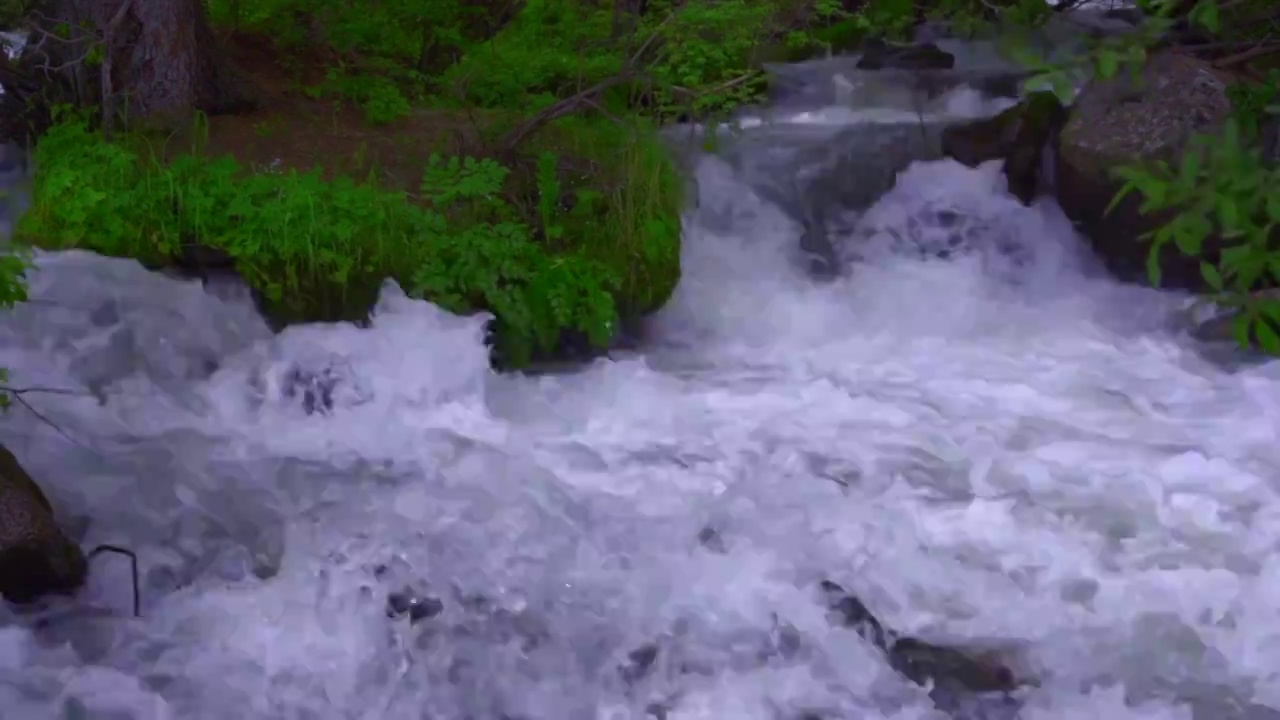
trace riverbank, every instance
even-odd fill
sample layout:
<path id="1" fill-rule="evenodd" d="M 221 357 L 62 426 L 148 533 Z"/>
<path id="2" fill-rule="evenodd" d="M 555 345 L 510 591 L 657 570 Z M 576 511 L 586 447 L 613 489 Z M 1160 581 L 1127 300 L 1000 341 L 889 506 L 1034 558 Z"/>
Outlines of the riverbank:
<path id="1" fill-rule="evenodd" d="M 34 203 L 17 228 L 18 241 L 49 249 L 81 248 L 197 275 L 235 271 L 257 291 L 263 312 L 277 328 L 298 321 L 364 320 L 386 278 L 455 312 L 492 311 L 496 364 L 517 368 L 542 358 L 595 352 L 607 345 L 619 325 L 662 306 L 679 278 L 679 222 L 684 186 L 654 129 L 637 120 L 620 125 L 602 117 L 565 117 L 538 127 L 514 149 L 502 142 L 528 115 L 510 111 L 415 108 L 390 122 L 373 123 L 359 107 L 318 96 L 309 90 L 323 64 L 299 71 L 296 55 L 284 54 L 259 37 L 231 37 L 233 56 L 260 94 L 258 110 L 127 129 L 108 142 L 83 118 L 64 118 L 42 137 L 35 153 Z"/>

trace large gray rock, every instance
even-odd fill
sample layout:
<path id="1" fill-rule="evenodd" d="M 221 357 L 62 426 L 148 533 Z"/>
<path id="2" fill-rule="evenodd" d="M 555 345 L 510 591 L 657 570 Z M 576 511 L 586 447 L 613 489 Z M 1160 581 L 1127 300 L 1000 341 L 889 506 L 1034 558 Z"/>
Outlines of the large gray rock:
<path id="1" fill-rule="evenodd" d="M 40 488 L 21 466 L 16 457 L 0 443 L 0 596 L 12 603 L 29 603 L 51 594 L 71 595 L 82 587 L 88 572 L 87 560 L 78 546 L 63 533 L 55 519 L 53 508 Z"/>
<path id="2" fill-rule="evenodd" d="M 1132 192 L 1109 214 L 1105 211 L 1123 184 L 1112 175 L 1120 167 L 1163 160 L 1177 167 L 1192 135 L 1220 131 L 1231 111 L 1226 82 L 1205 62 L 1169 50 L 1153 55 L 1137 78 L 1124 75 L 1090 84 L 1080 95 L 1060 135 L 1055 172 L 1057 198 L 1066 214 L 1075 222 L 1111 270 L 1121 279 L 1145 283 L 1149 243 L 1140 236 L 1161 226 L 1170 218 L 1171 213 L 1140 214 L 1143 197 Z M 1162 286 L 1196 290 L 1204 289 L 1199 269 L 1199 258 L 1188 258 L 1169 246 L 1161 254 Z M 1216 238 L 1207 238 L 1205 259 L 1213 262 L 1222 243 Z"/>

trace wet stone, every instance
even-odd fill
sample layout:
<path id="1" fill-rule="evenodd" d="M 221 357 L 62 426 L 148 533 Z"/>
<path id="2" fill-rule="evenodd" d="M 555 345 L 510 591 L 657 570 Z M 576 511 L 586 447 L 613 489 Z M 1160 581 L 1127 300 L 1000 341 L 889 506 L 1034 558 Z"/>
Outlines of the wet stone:
<path id="1" fill-rule="evenodd" d="M 285 396 L 293 399 L 300 398 L 305 412 L 309 415 L 317 413 L 328 415 L 334 410 L 334 391 L 341 379 L 332 368 L 325 368 L 319 371 L 310 371 L 295 367 L 290 369 L 285 378 Z"/>
<path id="2" fill-rule="evenodd" d="M 698 532 L 697 539 L 701 547 L 711 552 L 718 554 L 727 554 L 727 546 L 723 538 L 718 531 L 710 527 L 704 527 Z"/>
<path id="3" fill-rule="evenodd" d="M 412 625 L 443 613 L 444 605 L 438 598 L 417 594 L 407 588 L 401 591 L 388 594 L 386 612 L 389 618 L 402 618 L 407 616 Z"/>
<path id="4" fill-rule="evenodd" d="M 647 643 L 628 653 L 627 662 L 618 669 L 623 680 L 629 684 L 635 683 L 647 676 L 658 658 L 660 651 L 659 647 L 654 643 Z"/>

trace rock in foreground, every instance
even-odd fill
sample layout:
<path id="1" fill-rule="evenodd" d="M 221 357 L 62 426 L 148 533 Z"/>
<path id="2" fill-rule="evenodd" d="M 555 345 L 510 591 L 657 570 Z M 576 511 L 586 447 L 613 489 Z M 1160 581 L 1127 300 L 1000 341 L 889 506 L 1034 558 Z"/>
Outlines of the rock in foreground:
<path id="1" fill-rule="evenodd" d="M 56 523 L 53 508 L 40 488 L 21 466 L 14 455 L 0 443 L 0 597 L 15 604 L 31 603 L 51 594 L 71 595 L 82 587 L 87 575 L 87 561 L 79 547 L 68 539 Z"/>

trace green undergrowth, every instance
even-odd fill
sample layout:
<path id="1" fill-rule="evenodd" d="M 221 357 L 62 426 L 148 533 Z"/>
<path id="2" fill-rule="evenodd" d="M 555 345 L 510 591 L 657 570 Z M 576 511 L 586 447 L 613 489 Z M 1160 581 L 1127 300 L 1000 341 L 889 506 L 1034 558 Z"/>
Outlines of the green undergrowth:
<path id="1" fill-rule="evenodd" d="M 556 356 L 567 341 L 599 348 L 608 342 L 618 318 L 650 312 L 665 303 L 679 277 L 679 219 L 682 185 L 664 151 L 651 134 L 585 120 L 567 121 L 535 137 L 529 152 L 503 165 L 492 159 L 433 156 L 423 172 L 419 196 L 390 191 L 369 180 L 324 176 L 322 172 L 251 173 L 232 158 L 185 154 L 165 162 L 138 136 L 108 142 L 81 120 L 67 120 L 51 128 L 36 147 L 32 206 L 16 228 L 19 241 L 52 249 L 79 248 L 166 266 L 193 244 L 225 252 L 261 298 L 266 314 L 278 325 L 296 321 L 357 320 L 367 316 L 383 279 L 392 277 L 411 293 L 461 313 L 487 309 L 496 315 L 495 360 L 500 367 L 519 368 L 539 358 Z"/>
<path id="2" fill-rule="evenodd" d="M 442 75 L 437 92 L 445 98 L 461 97 L 482 107 L 543 106 L 627 71 L 630 79 L 607 93 L 612 109 L 639 110 L 654 118 L 708 116 L 759 100 L 767 87 L 762 62 L 808 58 L 838 44 L 849 44 L 873 25 L 863 14 L 853 15 L 839 2 L 828 0 L 724 0 L 704 3 L 650 0 L 643 18 L 618 17 L 610 3 L 595 4 L 569 0 L 528 0 L 519 14 L 490 40 L 472 47 Z M 871 8 L 899 0 L 874 0 Z"/>

